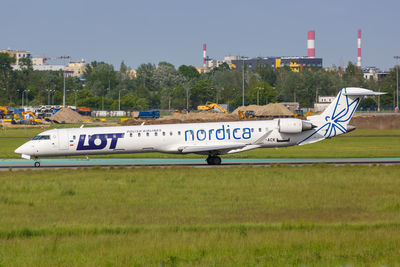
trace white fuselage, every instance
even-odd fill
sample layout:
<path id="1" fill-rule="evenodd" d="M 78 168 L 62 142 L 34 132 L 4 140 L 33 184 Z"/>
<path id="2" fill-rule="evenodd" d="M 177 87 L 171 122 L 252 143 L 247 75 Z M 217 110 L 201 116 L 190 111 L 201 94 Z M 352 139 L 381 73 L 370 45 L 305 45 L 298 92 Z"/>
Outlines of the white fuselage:
<path id="1" fill-rule="evenodd" d="M 259 121 L 246 121 L 202 123 L 128 126 L 55 129 L 43 132 L 39 135 L 48 137 L 48 139 L 31 140 L 18 148 L 15 152 L 33 157 L 75 155 L 90 155 L 99 154 L 122 153 L 161 152 L 166 153 L 185 154 L 189 153 L 208 154 L 213 151 L 219 154 L 235 153 L 261 147 L 282 147 L 295 145 L 306 136 L 313 132 L 313 130 L 292 134 L 280 133 L 278 129 L 278 120 L 261 120 Z M 315 138 L 321 139 L 321 135 L 316 135 Z"/>

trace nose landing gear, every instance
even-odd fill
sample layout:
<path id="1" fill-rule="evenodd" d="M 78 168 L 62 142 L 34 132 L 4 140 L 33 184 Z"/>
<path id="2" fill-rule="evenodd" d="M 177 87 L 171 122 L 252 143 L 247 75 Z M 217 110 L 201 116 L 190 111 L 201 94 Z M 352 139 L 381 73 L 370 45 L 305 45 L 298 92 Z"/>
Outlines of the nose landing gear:
<path id="1" fill-rule="evenodd" d="M 39 166 L 40 168 L 40 162 L 38 158 L 36 156 L 35 158 L 34 161 L 35 159 L 34 167 L 38 168 Z"/>

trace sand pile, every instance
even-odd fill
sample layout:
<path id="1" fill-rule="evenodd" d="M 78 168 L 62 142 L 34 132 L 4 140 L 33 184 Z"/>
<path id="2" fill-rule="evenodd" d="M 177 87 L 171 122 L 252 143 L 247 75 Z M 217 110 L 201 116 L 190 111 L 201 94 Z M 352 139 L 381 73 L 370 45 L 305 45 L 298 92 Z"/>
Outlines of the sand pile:
<path id="1" fill-rule="evenodd" d="M 87 119 L 87 117 L 83 116 L 78 113 L 74 111 L 69 108 L 61 108 L 59 111 L 50 117 L 50 120 L 55 121 L 61 123 L 78 123 L 83 122 L 84 119 Z"/>
<path id="2" fill-rule="evenodd" d="M 400 127 L 400 115 L 356 115 L 351 119 L 350 124 L 355 126 L 359 129 L 365 128 L 378 129 L 399 129 Z"/>
<path id="3" fill-rule="evenodd" d="M 232 112 L 233 113 L 237 115 L 239 110 L 244 112 L 247 111 L 254 111 L 255 115 L 258 116 L 266 117 L 273 116 L 291 116 L 294 114 L 282 104 L 276 103 L 271 103 L 271 104 L 260 106 L 255 105 L 243 106 L 239 107 Z"/>

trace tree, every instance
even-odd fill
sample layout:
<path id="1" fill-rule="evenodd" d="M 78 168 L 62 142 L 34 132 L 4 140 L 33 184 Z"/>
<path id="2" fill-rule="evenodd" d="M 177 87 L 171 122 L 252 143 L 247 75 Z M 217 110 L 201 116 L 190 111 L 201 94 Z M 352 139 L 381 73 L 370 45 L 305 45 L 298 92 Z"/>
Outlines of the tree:
<path id="1" fill-rule="evenodd" d="M 180 72 L 178 72 L 172 64 L 165 62 L 160 62 L 158 68 L 154 71 L 153 78 L 154 84 L 158 85 L 160 94 L 161 95 L 160 102 L 162 108 L 166 108 L 171 109 L 171 106 L 174 88 L 185 83 L 186 79 Z"/>
<path id="2" fill-rule="evenodd" d="M 270 85 L 266 82 L 260 82 L 250 89 L 247 93 L 246 97 L 248 101 L 249 104 L 257 104 L 257 94 L 258 96 L 259 104 L 262 105 L 269 103 L 275 103 L 277 100 L 277 94 L 275 89 Z"/>
<path id="3" fill-rule="evenodd" d="M 260 75 L 261 79 L 261 80 L 266 82 L 272 86 L 275 86 L 277 77 L 276 76 L 274 69 L 269 65 L 258 65 L 257 68 L 256 72 Z"/>
<path id="4" fill-rule="evenodd" d="M 126 74 L 126 72 L 128 69 L 128 68 L 124 62 L 123 60 L 120 65 L 120 73 Z"/>
<path id="5" fill-rule="evenodd" d="M 140 85 L 144 87 L 149 88 L 149 90 L 154 91 L 156 90 L 156 87 L 154 85 L 153 78 L 153 74 L 155 70 L 156 69 L 154 65 L 150 63 L 146 63 L 148 64 L 141 64 L 138 68 L 136 74 L 136 81 L 138 86 Z"/>
<path id="6" fill-rule="evenodd" d="M 90 89 L 93 93 L 99 96 L 106 96 L 109 92 L 109 88 L 111 90 L 116 88 L 118 81 L 116 73 L 112 65 L 101 62 L 100 63 L 92 62 L 91 67 L 87 68 L 86 75 L 86 80 L 87 82 L 86 87 Z"/>
<path id="7" fill-rule="evenodd" d="M 148 108 L 148 104 L 146 99 L 136 96 L 130 93 L 128 93 L 121 98 L 121 107 L 122 109 L 131 110 L 144 110 Z"/>
<path id="8" fill-rule="evenodd" d="M 195 79 L 200 77 L 200 73 L 198 72 L 196 68 L 190 65 L 190 66 L 185 65 L 181 65 L 178 69 L 179 73 L 187 79 L 189 80 L 191 79 Z"/>
<path id="9" fill-rule="evenodd" d="M 13 102 L 13 97 L 15 94 L 15 89 L 13 86 L 15 77 L 12 69 L 11 64 L 15 62 L 15 58 L 11 57 L 10 57 L 8 53 L 0 53 L 0 89 L 4 90 L 0 97 L 0 101 L 4 104 Z"/>
<path id="10" fill-rule="evenodd" d="M 194 108 L 207 102 L 208 101 L 213 101 L 214 98 L 215 100 L 215 90 L 212 90 L 213 86 L 214 86 L 211 82 L 210 80 L 200 80 L 193 85 L 191 89 L 190 99 L 191 103 Z"/>

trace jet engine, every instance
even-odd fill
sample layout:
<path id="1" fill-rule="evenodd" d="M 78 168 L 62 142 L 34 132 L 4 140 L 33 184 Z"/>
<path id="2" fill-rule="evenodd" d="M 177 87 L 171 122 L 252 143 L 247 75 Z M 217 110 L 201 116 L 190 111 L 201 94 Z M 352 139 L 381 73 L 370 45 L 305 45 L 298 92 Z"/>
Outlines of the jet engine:
<path id="1" fill-rule="evenodd" d="M 279 119 L 278 122 L 278 129 L 280 133 L 301 133 L 299 132 L 310 130 L 316 127 L 311 122 L 300 120 L 302 119 L 290 118 L 286 118 L 284 119 Z"/>

